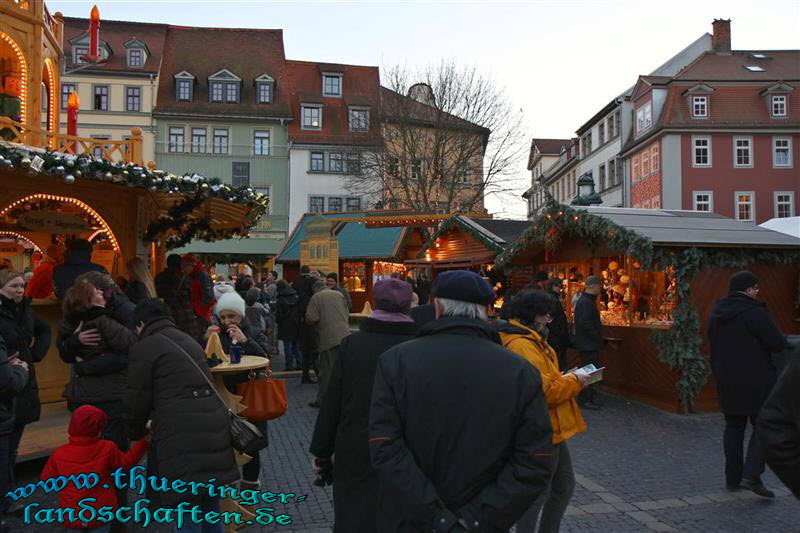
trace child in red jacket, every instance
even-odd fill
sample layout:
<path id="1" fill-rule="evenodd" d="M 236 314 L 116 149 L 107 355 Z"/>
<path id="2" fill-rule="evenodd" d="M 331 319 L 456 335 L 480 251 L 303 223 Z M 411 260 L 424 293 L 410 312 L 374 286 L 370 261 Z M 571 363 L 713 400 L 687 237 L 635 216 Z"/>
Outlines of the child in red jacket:
<path id="1" fill-rule="evenodd" d="M 59 493 L 59 508 L 76 508 L 76 517 L 79 510 L 78 502 L 87 498 L 97 498 L 91 505 L 96 510 L 109 505 L 116 511 L 118 501 L 114 483 L 111 473 L 120 468 L 127 470 L 138 464 L 149 447 L 149 437 L 135 442 L 128 452 L 123 453 L 114 442 L 102 439 L 101 434 L 108 421 L 108 417 L 105 412 L 95 406 L 85 405 L 78 408 L 73 412 L 69 427 L 69 443 L 57 448 L 50 457 L 41 474 L 42 480 L 64 476 L 95 473 L 99 476 L 99 481 L 91 488 L 78 489 L 72 482 L 68 482 Z M 79 522 L 63 523 L 63 527 L 100 533 L 110 530 L 111 524 L 96 520 L 88 523 Z M 104 484 L 108 485 L 109 489 L 103 488 Z"/>

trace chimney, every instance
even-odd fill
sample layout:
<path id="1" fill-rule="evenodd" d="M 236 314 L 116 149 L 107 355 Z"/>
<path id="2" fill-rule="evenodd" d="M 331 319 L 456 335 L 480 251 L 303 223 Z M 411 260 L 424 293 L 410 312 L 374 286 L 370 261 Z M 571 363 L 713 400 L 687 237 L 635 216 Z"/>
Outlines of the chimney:
<path id="1" fill-rule="evenodd" d="M 731 19 L 714 19 L 712 25 L 713 29 L 712 42 L 712 49 L 719 54 L 731 54 L 731 32 L 730 25 Z"/>

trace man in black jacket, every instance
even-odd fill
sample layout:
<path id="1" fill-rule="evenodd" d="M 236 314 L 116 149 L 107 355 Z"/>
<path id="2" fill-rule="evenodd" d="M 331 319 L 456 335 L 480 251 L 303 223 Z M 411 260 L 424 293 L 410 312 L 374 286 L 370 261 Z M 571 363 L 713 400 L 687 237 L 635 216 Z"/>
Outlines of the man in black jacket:
<path id="1" fill-rule="evenodd" d="M 596 276 L 589 276 L 586 280 L 585 289 L 575 304 L 574 319 L 575 334 L 573 343 L 576 350 L 580 353 L 581 361 L 583 365 L 593 364 L 599 367 L 599 360 L 603 345 L 603 337 L 602 324 L 599 311 L 597 307 L 597 298 L 602 290 L 602 280 Z M 595 394 L 594 385 L 590 385 L 581 392 L 578 400 L 581 405 L 590 409 L 599 409 Z"/>
<path id="2" fill-rule="evenodd" d="M 547 339 L 548 344 L 556 351 L 558 359 L 559 367 L 562 372 L 568 370 L 567 363 L 567 350 L 570 344 L 570 338 L 567 317 L 560 299 L 563 288 L 563 281 L 558 278 L 552 278 L 545 283 L 545 292 L 550 293 L 554 296 L 553 307 L 551 314 L 552 320 L 548 326 L 549 333 Z"/>
<path id="3" fill-rule="evenodd" d="M 369 432 L 370 454 L 381 484 L 378 506 L 378 532 L 424 531 L 445 532 L 506 532 L 545 489 L 552 470 L 552 432 L 540 378 L 534 367 L 500 345 L 497 331 L 485 321 L 489 307 L 495 298 L 491 287 L 477 274 L 466 271 L 451 271 L 440 274 L 432 292 L 438 318 L 424 327 L 417 338 L 389 349 L 379 359 L 372 396 Z"/>
<path id="4" fill-rule="evenodd" d="M 301 276 L 293 282 L 292 287 L 296 292 L 299 300 L 298 305 L 298 316 L 300 317 L 298 341 L 302 355 L 302 372 L 301 383 L 317 383 L 310 376 L 310 371 L 311 367 L 316 368 L 315 360 L 317 352 L 317 342 L 315 329 L 312 325 L 306 324 L 305 318 L 308 305 L 314 293 L 313 286 L 317 280 L 310 275 L 310 268 L 306 265 L 302 265 L 300 270 Z"/>
<path id="5" fill-rule="evenodd" d="M 754 429 L 758 413 L 776 381 L 777 373 L 770 354 L 783 351 L 789 344 L 773 320 L 764 303 L 755 300 L 759 290 L 757 277 L 748 271 L 741 271 L 731 276 L 728 295 L 716 302 L 709 319 L 708 330 L 711 352 L 711 365 L 717 388 L 721 409 L 725 417 L 724 447 L 726 459 L 725 471 L 727 488 L 731 490 L 746 488 L 761 496 L 771 498 L 775 495 L 762 484 L 760 478 L 765 468 L 763 453 L 755 432 L 750 438 L 746 459 L 743 455 L 743 444 L 748 418 Z"/>
<path id="6" fill-rule="evenodd" d="M 799 500 L 800 498 L 800 393 L 800 344 L 794 350 L 790 361 L 758 415 L 758 431 L 765 456 L 766 462 Z"/>

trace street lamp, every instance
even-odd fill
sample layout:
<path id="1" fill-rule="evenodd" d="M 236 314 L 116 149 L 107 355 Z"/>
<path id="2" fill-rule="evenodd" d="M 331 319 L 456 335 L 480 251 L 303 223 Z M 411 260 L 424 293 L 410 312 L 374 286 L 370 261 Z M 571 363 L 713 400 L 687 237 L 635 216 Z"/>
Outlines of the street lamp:
<path id="1" fill-rule="evenodd" d="M 578 190 L 578 195 L 571 201 L 571 205 L 586 206 L 602 204 L 602 200 L 599 194 L 595 192 L 595 184 L 590 171 L 580 176 L 577 182 Z"/>

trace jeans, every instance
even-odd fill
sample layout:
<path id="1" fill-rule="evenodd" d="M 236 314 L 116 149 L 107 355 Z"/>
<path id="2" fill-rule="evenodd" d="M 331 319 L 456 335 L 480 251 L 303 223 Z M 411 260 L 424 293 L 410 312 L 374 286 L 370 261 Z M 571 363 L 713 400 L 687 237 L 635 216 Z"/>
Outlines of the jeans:
<path id="1" fill-rule="evenodd" d="M 212 524 L 204 521 L 200 523 L 194 523 L 190 520 L 185 519 L 182 527 L 178 528 L 176 522 L 173 522 L 173 532 L 203 533 L 223 533 L 223 525 L 222 521 Z M 200 503 L 201 515 L 205 515 L 209 511 L 220 513 L 220 497 L 206 497 L 202 498 Z"/>
<path id="2" fill-rule="evenodd" d="M 725 414 L 724 449 L 726 462 L 725 469 L 726 483 L 730 485 L 738 485 L 744 479 L 758 482 L 765 469 L 765 462 L 761 444 L 755 432 L 756 420 L 756 415 L 729 415 Z M 746 458 L 744 457 L 743 448 L 748 418 L 751 425 L 751 434 L 748 445 Z"/>
<path id="3" fill-rule="evenodd" d="M 298 341 L 282 341 L 284 349 L 285 359 L 285 367 L 287 368 L 300 369 L 303 365 L 303 356 L 300 350 L 300 346 Z"/>
<path id="4" fill-rule="evenodd" d="M 339 346 L 323 351 L 319 353 L 319 364 L 317 400 L 321 405 L 324 400 L 329 382 L 331 370 L 339 354 Z"/>
<path id="5" fill-rule="evenodd" d="M 15 485 L 15 465 L 18 453 L 19 446 L 25 427 L 24 423 L 19 425 L 15 425 L 13 431 L 8 435 L 9 441 L 8 440 L 9 454 L 8 458 L 9 470 L 9 485 Z"/>
<path id="6" fill-rule="evenodd" d="M 516 533 L 536 533 L 538 515 L 541 510 L 541 521 L 538 532 L 543 533 L 558 532 L 561 521 L 574 491 L 575 481 L 571 457 L 565 441 L 553 446 L 553 459 L 555 463 L 555 468 L 547 488 L 543 494 L 539 497 L 517 523 L 516 528 Z"/>
<path id="7" fill-rule="evenodd" d="M 585 352 L 581 351 L 580 356 L 581 362 L 584 367 L 589 364 L 593 364 L 599 368 L 600 366 L 599 361 L 600 355 L 600 351 L 591 351 Z M 578 398 L 578 403 L 583 404 L 588 402 L 595 403 L 595 385 L 589 385 L 580 392 Z"/>

